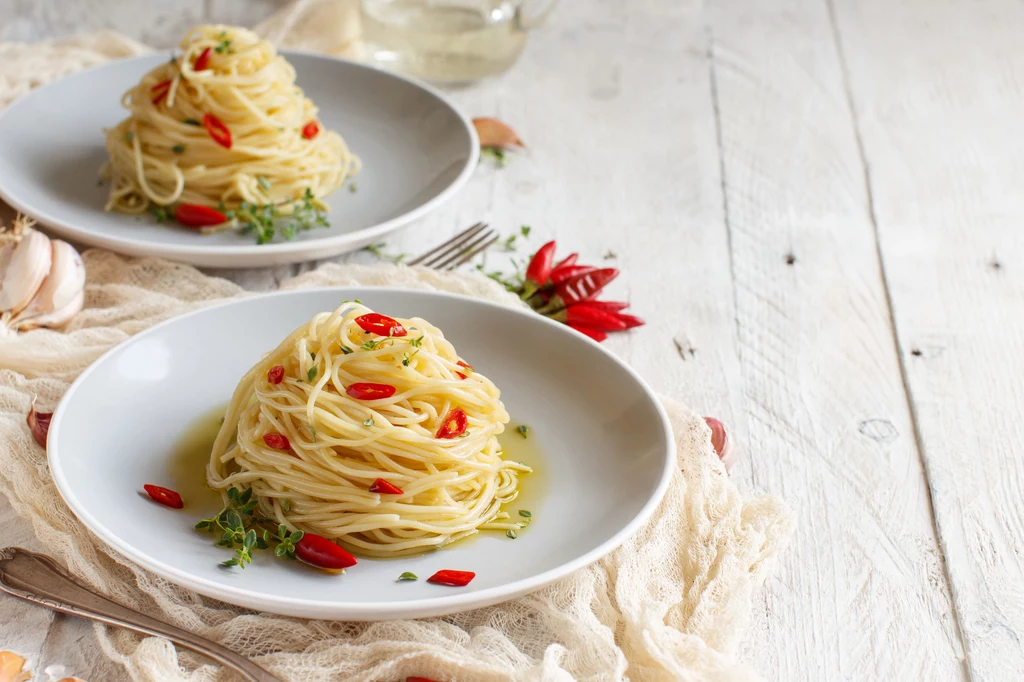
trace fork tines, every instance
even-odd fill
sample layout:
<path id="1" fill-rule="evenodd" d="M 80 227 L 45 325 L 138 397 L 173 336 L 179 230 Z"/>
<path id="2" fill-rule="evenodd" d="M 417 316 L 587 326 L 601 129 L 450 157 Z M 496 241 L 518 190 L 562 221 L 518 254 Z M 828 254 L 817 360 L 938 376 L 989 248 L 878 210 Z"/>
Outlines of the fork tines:
<path id="1" fill-rule="evenodd" d="M 498 234 L 485 223 L 479 222 L 459 233 L 450 239 L 424 254 L 410 261 L 409 265 L 421 265 L 440 270 L 449 270 L 463 264 L 492 245 L 498 238 Z"/>

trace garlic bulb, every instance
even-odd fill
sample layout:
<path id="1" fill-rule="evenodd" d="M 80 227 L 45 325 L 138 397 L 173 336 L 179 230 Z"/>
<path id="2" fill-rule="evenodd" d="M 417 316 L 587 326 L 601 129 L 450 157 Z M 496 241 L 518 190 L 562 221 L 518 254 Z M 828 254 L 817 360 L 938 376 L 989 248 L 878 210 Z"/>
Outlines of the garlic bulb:
<path id="1" fill-rule="evenodd" d="M 40 327 L 57 327 L 63 325 L 82 308 L 84 299 L 85 267 L 80 255 L 70 244 L 59 240 L 52 240 L 31 227 L 31 221 L 19 215 L 11 229 L 0 231 L 0 309 L 3 321 L 8 328 L 23 331 Z"/>

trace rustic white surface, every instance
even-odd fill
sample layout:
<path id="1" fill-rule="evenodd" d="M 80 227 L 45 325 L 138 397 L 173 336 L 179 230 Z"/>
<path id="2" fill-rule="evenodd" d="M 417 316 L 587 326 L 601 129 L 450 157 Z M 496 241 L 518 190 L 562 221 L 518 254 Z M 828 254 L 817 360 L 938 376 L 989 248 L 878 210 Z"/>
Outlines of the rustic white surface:
<path id="1" fill-rule="evenodd" d="M 612 294 L 632 301 L 649 326 L 607 342 L 656 387 L 729 424 L 740 451 L 734 474 L 744 490 L 782 493 L 801 513 L 796 539 L 752 611 L 753 624 L 743 654 L 768 680 L 1008 680 L 1024 678 L 1024 456 L 1021 452 L 1024 357 L 1024 140 L 1018 130 L 1024 118 L 1024 6 L 1009 0 L 709 0 L 706 4 L 653 0 L 563 3 L 509 75 L 450 94 L 470 115 L 496 115 L 514 124 L 532 150 L 502 170 L 485 164 L 454 203 L 391 240 L 389 252 L 417 252 L 480 218 L 507 232 L 532 224 L 535 245 L 552 236 L 590 261 L 606 260 L 625 271 Z M 201 19 L 255 23 L 281 4 L 273 0 L 220 0 L 136 3 L 125 0 L 0 0 L 0 38 L 21 40 L 110 26 L 158 46 L 174 43 L 182 29 Z M 0 602 L 0 648 L 13 648 L 92 681 L 121 679 L 96 650 L 90 626 L 4 600 Z M 268 289 L 307 265 L 222 274 L 252 289 Z M 31 531 L 0 501 L 3 542 L 32 545 Z M 348 259 L 370 263 L 374 257 L 362 252 Z"/>

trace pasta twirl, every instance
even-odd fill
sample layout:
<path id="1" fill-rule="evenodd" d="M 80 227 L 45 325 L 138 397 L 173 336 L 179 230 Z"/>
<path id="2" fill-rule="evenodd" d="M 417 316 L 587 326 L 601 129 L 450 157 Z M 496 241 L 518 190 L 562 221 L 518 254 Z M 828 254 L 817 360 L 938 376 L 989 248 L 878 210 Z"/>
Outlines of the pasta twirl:
<path id="1" fill-rule="evenodd" d="M 518 476 L 531 470 L 524 464 L 503 460 L 498 438 L 509 419 L 495 384 L 463 363 L 440 330 L 422 319 L 397 320 L 377 315 L 355 302 L 330 313 L 322 313 L 290 335 L 243 377 L 232 399 L 211 454 L 207 482 L 217 490 L 251 487 L 264 515 L 291 528 L 320 534 L 364 555 L 380 557 L 400 556 L 437 548 L 486 528 L 517 529 L 501 506 L 518 495 Z M 382 320 L 401 326 L 383 327 L 372 320 Z"/>
<path id="2" fill-rule="evenodd" d="M 136 86 L 126 92 L 121 102 L 131 115 L 105 134 L 109 160 L 105 173 L 111 182 L 107 210 L 138 214 L 156 206 L 184 203 L 235 209 L 243 202 L 256 206 L 275 205 L 280 215 L 289 215 L 295 202 L 311 193 L 320 209 L 327 208 L 318 200 L 343 185 L 346 179 L 359 171 L 360 163 L 338 133 L 321 128 L 316 108 L 295 84 L 295 69 L 270 44 L 246 29 L 209 25 L 190 30 L 180 45 L 180 54 L 147 73 Z"/>

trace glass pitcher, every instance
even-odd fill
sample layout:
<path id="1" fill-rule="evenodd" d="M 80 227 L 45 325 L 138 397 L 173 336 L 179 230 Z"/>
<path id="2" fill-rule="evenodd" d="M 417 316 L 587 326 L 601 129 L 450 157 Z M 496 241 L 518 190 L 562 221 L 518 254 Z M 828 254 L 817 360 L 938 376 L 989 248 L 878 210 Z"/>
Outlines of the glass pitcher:
<path id="1" fill-rule="evenodd" d="M 504 72 L 517 60 L 525 45 L 528 30 L 539 25 L 551 11 L 557 0 L 361 0 L 362 43 L 363 57 L 371 63 L 438 83 L 466 83 Z"/>

